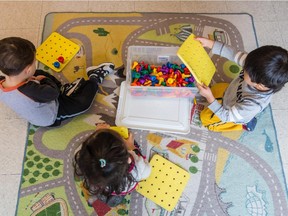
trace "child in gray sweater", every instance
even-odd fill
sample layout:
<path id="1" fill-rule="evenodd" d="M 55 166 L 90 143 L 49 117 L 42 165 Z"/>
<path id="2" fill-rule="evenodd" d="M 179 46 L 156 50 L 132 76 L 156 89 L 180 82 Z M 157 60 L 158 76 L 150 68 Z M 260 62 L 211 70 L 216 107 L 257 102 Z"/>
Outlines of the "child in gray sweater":
<path id="1" fill-rule="evenodd" d="M 63 120 L 79 115 L 88 110 L 93 102 L 98 89 L 98 85 L 101 84 L 105 76 L 114 71 L 114 64 L 110 63 L 105 63 L 87 68 L 88 80 L 79 79 L 72 83 L 64 85 L 53 76 L 45 71 L 40 70 L 36 70 L 36 61 L 35 57 L 36 51 L 35 46 L 29 41 L 25 39 L 17 37 L 11 37 L 0 40 L 0 69 L 5 76 L 0 76 L 0 101 L 3 102 L 20 116 L 33 124 L 39 126 L 59 126 Z"/>
<path id="2" fill-rule="evenodd" d="M 244 129 L 249 131 L 253 131 L 257 122 L 255 116 L 266 108 L 270 102 L 273 94 L 281 89 L 288 81 L 288 55 L 287 50 L 277 46 L 263 46 L 254 50 L 248 54 L 243 52 L 236 51 L 233 47 L 222 43 L 204 38 L 197 38 L 196 40 L 200 41 L 204 47 L 212 49 L 212 53 L 219 55 L 237 63 L 243 68 L 239 75 L 230 84 L 226 83 L 218 83 L 210 88 L 199 83 L 197 85 L 200 94 L 207 99 L 209 105 L 201 112 L 200 117 L 202 124 L 210 130 L 215 131 L 225 131 L 240 130 Z"/>

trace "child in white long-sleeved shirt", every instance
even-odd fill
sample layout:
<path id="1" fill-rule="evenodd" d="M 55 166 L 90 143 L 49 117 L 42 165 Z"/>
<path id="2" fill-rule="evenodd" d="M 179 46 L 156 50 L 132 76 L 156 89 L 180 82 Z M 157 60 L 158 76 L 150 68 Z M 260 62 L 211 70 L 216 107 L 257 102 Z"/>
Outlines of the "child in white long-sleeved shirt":
<path id="1" fill-rule="evenodd" d="M 82 145 L 80 150 L 75 155 L 75 160 L 74 164 L 76 177 L 77 176 L 83 177 L 83 186 L 89 193 L 90 198 L 87 201 L 93 203 L 94 199 L 98 199 L 104 202 L 111 207 L 116 206 L 121 203 L 125 195 L 133 191 L 137 187 L 138 182 L 148 177 L 151 171 L 151 167 L 145 158 L 134 144 L 134 139 L 131 133 L 127 139 L 124 139 L 120 134 L 111 129 L 108 124 L 104 123 L 105 124 L 98 124 L 95 131 Z"/>

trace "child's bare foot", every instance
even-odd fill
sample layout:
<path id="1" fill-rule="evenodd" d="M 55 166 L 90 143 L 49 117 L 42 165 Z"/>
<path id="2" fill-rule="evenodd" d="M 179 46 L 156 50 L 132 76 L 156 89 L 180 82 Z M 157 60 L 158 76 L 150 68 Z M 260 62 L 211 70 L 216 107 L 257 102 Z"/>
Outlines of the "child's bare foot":
<path id="1" fill-rule="evenodd" d="M 105 123 L 98 123 L 94 124 L 96 125 L 96 130 L 101 129 L 105 129 L 110 128 L 110 125 L 104 122 Z"/>

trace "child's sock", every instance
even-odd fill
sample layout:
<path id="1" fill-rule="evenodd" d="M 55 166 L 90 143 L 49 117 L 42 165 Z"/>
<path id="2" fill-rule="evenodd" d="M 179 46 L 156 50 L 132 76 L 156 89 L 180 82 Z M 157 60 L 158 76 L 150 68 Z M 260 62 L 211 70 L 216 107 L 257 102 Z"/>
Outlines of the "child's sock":
<path id="1" fill-rule="evenodd" d="M 96 79 L 97 83 L 100 84 L 102 83 L 106 75 L 110 74 L 110 73 L 114 72 L 115 65 L 112 63 L 103 63 L 97 66 L 92 66 L 87 68 L 86 70 L 87 76 L 88 74 L 89 79 Z"/>
<path id="2" fill-rule="evenodd" d="M 246 124 L 243 124 L 243 129 L 247 131 L 253 131 L 255 128 L 257 123 L 257 119 L 254 117 L 251 121 Z"/>

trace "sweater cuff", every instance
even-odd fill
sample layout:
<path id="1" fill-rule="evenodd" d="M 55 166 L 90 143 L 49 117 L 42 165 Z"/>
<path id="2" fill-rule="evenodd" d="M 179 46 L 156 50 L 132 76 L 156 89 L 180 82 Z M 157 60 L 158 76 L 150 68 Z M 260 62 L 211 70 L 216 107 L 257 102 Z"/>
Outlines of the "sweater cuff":
<path id="1" fill-rule="evenodd" d="M 215 99 L 208 107 L 213 113 L 215 113 L 220 109 L 222 105 Z"/>
<path id="2" fill-rule="evenodd" d="M 211 51 L 212 51 L 213 54 L 220 55 L 221 54 L 221 50 L 223 49 L 224 44 L 218 41 L 215 41 Z"/>

